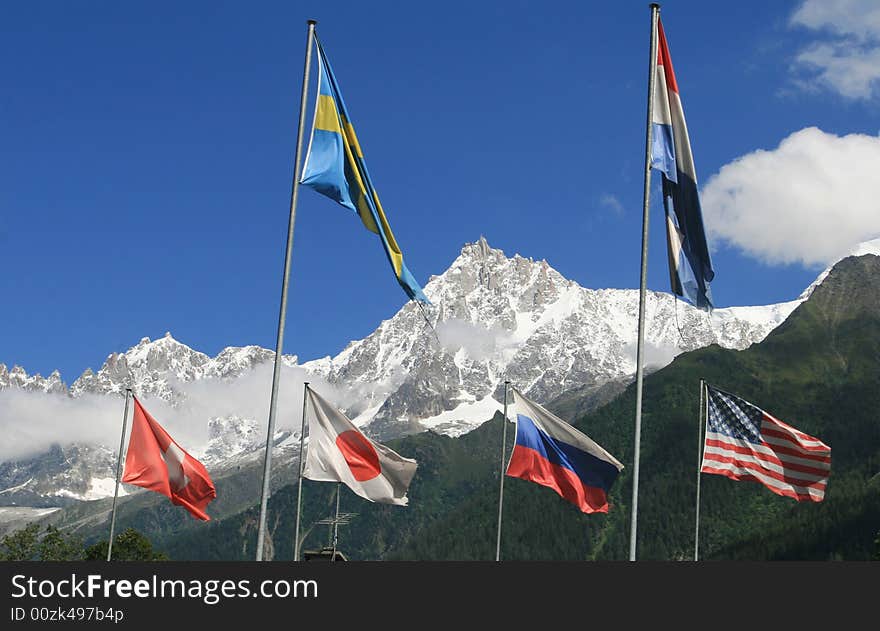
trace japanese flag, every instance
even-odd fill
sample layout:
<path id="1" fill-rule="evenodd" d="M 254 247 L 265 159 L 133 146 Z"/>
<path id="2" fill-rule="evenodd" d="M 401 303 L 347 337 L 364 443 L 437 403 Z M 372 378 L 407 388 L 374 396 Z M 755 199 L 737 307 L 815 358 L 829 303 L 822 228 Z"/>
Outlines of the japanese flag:
<path id="1" fill-rule="evenodd" d="M 358 495 L 370 501 L 400 505 L 405 505 L 409 502 L 406 493 L 417 467 L 416 461 L 401 456 L 389 448 L 371 440 L 361 433 L 349 419 L 311 389 L 307 387 L 306 419 L 309 437 L 303 477 L 315 481 L 342 482 Z"/>

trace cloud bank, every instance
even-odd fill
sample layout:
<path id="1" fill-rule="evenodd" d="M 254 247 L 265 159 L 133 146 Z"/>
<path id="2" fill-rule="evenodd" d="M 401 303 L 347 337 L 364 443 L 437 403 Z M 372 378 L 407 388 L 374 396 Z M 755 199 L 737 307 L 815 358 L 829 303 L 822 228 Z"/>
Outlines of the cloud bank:
<path id="1" fill-rule="evenodd" d="M 0 392 L 0 434 L 4 437 L 0 444 L 0 462 L 30 458 L 45 452 L 54 444 L 65 446 L 75 443 L 105 445 L 116 451 L 119 443 L 124 405 L 122 396 L 87 394 L 74 398 L 61 394 L 47 394 L 11 388 Z M 209 421 L 215 417 L 238 416 L 256 421 L 260 441 L 265 441 L 272 379 L 272 363 L 264 363 L 234 380 L 208 379 L 174 384 L 174 388 L 185 395 L 186 400 L 174 408 L 163 400 L 146 395 L 138 398 L 145 408 L 183 448 L 197 457 L 209 443 Z M 355 389 L 342 390 L 310 375 L 300 367 L 282 366 L 275 426 L 276 431 L 288 430 L 299 433 L 303 401 L 303 382 L 308 381 L 317 392 L 340 407 L 364 406 L 364 394 Z"/>

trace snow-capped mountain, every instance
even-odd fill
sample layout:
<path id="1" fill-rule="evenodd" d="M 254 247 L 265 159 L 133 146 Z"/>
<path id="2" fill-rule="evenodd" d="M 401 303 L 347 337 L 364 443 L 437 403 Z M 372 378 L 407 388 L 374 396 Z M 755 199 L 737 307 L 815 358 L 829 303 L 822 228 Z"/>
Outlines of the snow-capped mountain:
<path id="1" fill-rule="evenodd" d="M 547 401 L 570 389 L 588 384 L 597 385 L 635 373 L 638 290 L 587 289 L 563 277 L 545 261 L 536 261 L 516 255 L 510 258 L 483 239 L 465 246 L 445 274 L 431 278 L 424 291 L 433 304 L 427 316 L 436 330 L 436 337 L 416 305 L 410 302 L 363 340 L 354 341 L 336 357 L 304 363 L 302 367 L 338 385 L 356 386 L 371 394 L 360 407 L 348 410 L 375 435 L 385 438 L 427 428 L 455 435 L 471 429 L 499 408 L 505 379 L 536 401 Z M 727 348 L 742 349 L 762 339 L 801 302 L 797 300 L 770 306 L 717 309 L 711 316 L 659 292 L 648 292 L 646 310 L 646 362 L 655 367 L 667 364 L 678 353 L 715 343 Z"/>
<path id="2" fill-rule="evenodd" d="M 0 390 L 10 388 L 19 388 L 23 390 L 48 393 L 67 393 L 67 387 L 62 381 L 60 373 L 56 370 L 52 372 L 48 378 L 44 378 L 40 374 L 30 375 L 20 366 L 15 366 L 10 370 L 4 364 L 0 364 Z"/>
<path id="3" fill-rule="evenodd" d="M 873 255 L 880 256 L 880 236 L 878 238 L 860 243 L 853 248 L 847 256 L 854 256 Z M 800 302 L 805 301 L 812 294 L 816 287 L 822 283 L 828 275 L 834 265 L 830 265 L 818 276 L 814 282 L 810 284 L 798 298 Z"/>
<path id="4" fill-rule="evenodd" d="M 115 483 L 116 450 L 100 445 L 63 445 L 53 444 L 47 451 L 34 458 L 0 463 L 0 506 L 12 505 L 37 507 L 64 506 L 78 501 L 97 499 L 113 495 Z M 126 494 L 125 488 L 120 488 L 120 495 Z"/>
<path id="5" fill-rule="evenodd" d="M 139 343 L 124 353 L 111 353 L 97 374 L 88 368 L 70 387 L 69 392 L 74 397 L 87 393 L 98 394 L 122 393 L 129 386 L 140 395 L 154 396 L 173 404 L 185 399 L 184 390 L 187 383 L 206 378 L 227 379 L 235 378 L 263 363 L 274 359 L 275 352 L 256 346 L 228 347 L 212 358 L 179 342 L 168 332 L 163 338 L 153 341 L 146 337 L 141 339 Z M 289 355 L 282 357 L 285 365 L 296 365 L 297 357 Z"/>
<path id="6" fill-rule="evenodd" d="M 634 374 L 639 291 L 630 289 L 587 289 L 565 278 L 544 261 L 506 255 L 482 238 L 463 247 L 460 254 L 443 274 L 431 278 L 424 289 L 433 304 L 423 312 L 411 302 L 364 339 L 352 342 L 339 354 L 298 364 L 296 355 L 283 356 L 284 366 L 300 369 L 333 392 L 337 404 L 378 440 L 428 429 L 456 436 L 470 430 L 500 410 L 504 380 L 541 403 L 574 388 L 596 387 Z M 207 385 L 218 383 L 232 388 L 261 371 L 267 379 L 275 351 L 255 346 L 229 347 L 212 358 L 177 341 L 169 334 L 157 340 L 144 339 L 124 353 L 112 353 L 97 372 L 88 369 L 67 389 L 57 371 L 46 378 L 0 364 L 0 390 L 19 389 L 47 397 L 66 397 L 74 401 L 112 396 L 117 398 L 129 386 L 141 397 L 154 397 L 179 410 L 196 410 Z M 761 340 L 790 314 L 823 278 L 825 273 L 796 300 L 773 305 L 716 309 L 711 316 L 659 292 L 648 292 L 646 315 L 646 363 L 654 369 L 666 364 L 678 353 L 714 344 L 739 350 Z M 88 499 L 112 493 L 115 445 L 71 444 L 34 459 L 0 464 L 0 505 L 18 504 L 36 496 Z M 219 469 L 260 450 L 265 442 L 263 413 L 254 413 L 254 406 L 231 399 L 225 409 L 192 421 L 201 425 L 202 444 L 187 447 L 208 466 Z M 279 430 L 275 443 L 293 453 L 298 447 L 298 435 Z M 858 252 L 880 254 L 880 239 L 861 245 Z M 59 467 L 41 467 L 38 461 L 55 462 Z"/>

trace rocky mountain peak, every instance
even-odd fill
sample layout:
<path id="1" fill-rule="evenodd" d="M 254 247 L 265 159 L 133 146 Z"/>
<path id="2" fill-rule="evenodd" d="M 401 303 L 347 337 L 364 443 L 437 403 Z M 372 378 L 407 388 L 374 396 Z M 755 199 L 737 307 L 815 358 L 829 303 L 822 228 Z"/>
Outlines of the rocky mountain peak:
<path id="1" fill-rule="evenodd" d="M 858 257 L 866 255 L 873 255 L 880 256 L 880 238 L 871 240 L 860 243 L 853 248 L 847 256 L 840 259 L 838 261 L 848 257 Z M 816 288 L 823 283 L 835 265 L 833 264 L 826 268 L 801 294 L 798 299 L 803 301 L 810 297 Z"/>
<path id="2" fill-rule="evenodd" d="M 838 262 L 830 271 L 824 281 L 815 290 L 809 298 L 808 303 L 815 313 L 820 313 L 822 317 L 829 325 L 836 326 L 843 322 L 867 318 L 880 318 L 880 256 L 868 253 L 858 256 L 849 256 Z"/>
<path id="3" fill-rule="evenodd" d="M 8 369 L 4 364 L 0 364 L 0 390 L 7 388 L 16 388 L 28 391 L 51 393 L 66 393 L 67 389 L 61 378 L 59 371 L 55 370 L 46 378 L 42 377 L 38 372 L 33 375 L 29 375 L 25 369 L 19 365 L 14 365 L 12 369 Z"/>
<path id="4" fill-rule="evenodd" d="M 491 247 L 484 235 L 465 246 L 444 274 L 432 277 L 424 290 L 435 305 L 429 313 L 437 338 L 410 304 L 364 339 L 351 343 L 339 356 L 302 365 L 340 387 L 367 390 L 370 403 L 347 410 L 379 438 L 430 428 L 457 434 L 490 417 L 499 404 L 500 383 L 509 378 L 521 391 L 543 402 L 573 387 L 596 386 L 634 373 L 639 292 L 635 290 L 587 289 L 565 278 L 545 260 L 537 261 Z M 659 292 L 649 292 L 647 315 L 648 362 L 657 366 L 667 364 L 677 353 L 714 343 L 730 348 L 744 348 L 764 337 L 796 307 L 797 301 L 766 307 L 719 309 L 710 316 Z"/>
<path id="5" fill-rule="evenodd" d="M 492 417 L 501 406 L 501 386 L 506 379 L 529 397 L 543 403 L 573 388 L 591 390 L 628 379 L 634 373 L 638 307 L 638 290 L 588 289 L 562 276 L 545 260 L 538 261 L 492 247 L 483 235 L 476 242 L 465 244 L 446 272 L 432 277 L 424 290 L 434 305 L 426 311 L 430 327 L 415 304 L 409 303 L 364 339 L 352 341 L 342 352 L 300 365 L 308 373 L 327 384 L 354 422 L 380 440 L 429 429 L 453 435 L 466 432 Z M 155 340 L 145 337 L 128 350 L 109 354 L 98 372 L 87 368 L 68 390 L 69 396 L 117 394 L 131 386 L 137 394 L 160 397 L 174 407 L 200 394 L 193 382 L 210 379 L 235 380 L 274 360 L 274 351 L 257 346 L 226 347 L 213 358 L 184 344 L 168 333 Z M 708 316 L 662 292 L 648 292 L 646 318 L 646 362 L 655 367 L 665 365 L 678 353 L 712 344 L 739 349 L 761 340 L 790 314 L 804 299 L 766 306 L 718 309 Z M 206 443 L 189 447 L 212 461 L 226 465 L 255 452 L 263 442 L 252 407 L 231 405 L 204 418 Z M 0 366 L 0 390 L 11 387 L 62 393 L 66 390 L 57 371 L 46 378 L 28 375 L 21 366 Z M 282 357 L 286 366 L 298 365 L 294 354 Z M 8 475 L 9 486 L 21 478 Z"/>

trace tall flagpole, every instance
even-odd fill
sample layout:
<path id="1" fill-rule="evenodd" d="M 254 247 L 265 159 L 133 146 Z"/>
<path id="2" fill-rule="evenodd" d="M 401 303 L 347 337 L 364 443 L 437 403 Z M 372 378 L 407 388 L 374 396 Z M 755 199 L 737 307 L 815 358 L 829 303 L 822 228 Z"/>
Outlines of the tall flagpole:
<path id="1" fill-rule="evenodd" d="M 503 494 L 505 472 L 504 471 L 506 444 L 506 433 L 508 409 L 508 399 L 509 381 L 505 381 L 504 394 L 504 411 L 502 423 L 503 424 L 501 450 L 500 482 L 498 516 L 496 552 L 496 561 L 500 561 L 501 530 L 502 522 Z"/>
<path id="2" fill-rule="evenodd" d="M 256 549 L 256 561 L 262 561 L 266 522 L 266 512 L 269 493 L 272 448 L 282 353 L 284 328 L 286 317 L 287 299 L 297 200 L 301 169 L 300 158 L 306 111 L 306 106 L 311 59 L 316 21 L 308 20 L 308 29 L 298 128 L 295 153 L 294 174 L 291 191 L 288 231 L 284 267 L 272 386 L 271 393 L 263 476 L 259 522 Z"/>
<path id="3" fill-rule="evenodd" d="M 132 392 L 130 388 L 127 388 L 125 394 L 125 402 L 122 429 L 119 451 L 117 461 L 115 487 L 111 515 L 110 532 L 108 545 L 107 562 L 111 560 L 113 541 L 114 537 L 118 492 L 120 483 L 124 444 L 124 439 L 126 431 L 129 406 L 129 400 Z"/>
<path id="4" fill-rule="evenodd" d="M 338 539 L 339 510 L 340 504 L 341 486 L 341 482 L 337 482 L 336 503 L 335 515 L 333 523 L 333 528 L 332 551 L 331 561 L 336 561 L 336 554 Z"/>
<path id="5" fill-rule="evenodd" d="M 646 154 L 644 180 L 642 241 L 637 349 L 635 434 L 631 526 L 629 560 L 636 561 L 639 470 L 643 375 L 643 362 L 648 242 L 652 136 L 653 102 L 655 77 L 657 65 L 657 29 L 660 5 L 656 3 L 651 3 L 651 35 L 648 92 L 646 142 Z"/>
<path id="6" fill-rule="evenodd" d="M 298 490 L 295 530 L 294 561 L 299 561 L 300 533 L 301 500 L 302 494 L 302 480 L 305 463 L 304 456 L 304 443 L 305 421 L 307 398 L 307 394 L 309 387 L 309 382 L 304 382 L 303 397 L 303 407 L 301 425 L 300 450 L 300 463 L 298 479 Z"/>
<path id="7" fill-rule="evenodd" d="M 703 436 L 704 414 L 704 405 L 707 414 L 708 404 L 707 398 L 704 400 L 705 382 L 701 378 L 700 383 L 700 408 L 698 416 L 698 459 L 697 474 L 696 497 L 695 545 L 694 552 L 694 561 L 698 561 L 699 541 L 700 505 L 700 495 L 701 467 L 704 444 Z"/>

